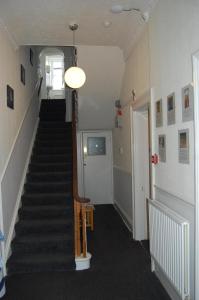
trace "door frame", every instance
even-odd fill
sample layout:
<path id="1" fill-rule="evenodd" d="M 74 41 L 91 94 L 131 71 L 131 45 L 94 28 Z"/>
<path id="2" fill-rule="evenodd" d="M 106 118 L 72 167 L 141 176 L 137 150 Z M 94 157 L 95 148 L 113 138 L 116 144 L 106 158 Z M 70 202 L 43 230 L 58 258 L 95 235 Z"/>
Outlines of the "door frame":
<path id="1" fill-rule="evenodd" d="M 194 96 L 194 136 L 195 158 L 194 157 L 195 164 L 195 178 L 194 182 L 195 190 L 195 299 L 198 300 L 199 298 L 199 284 L 198 286 L 199 278 L 199 225 L 199 51 L 198 51 L 192 56 L 193 68 L 193 74 Z"/>
<path id="2" fill-rule="evenodd" d="M 132 206 L 133 226 L 132 230 L 134 240 L 135 238 L 136 219 L 135 216 L 136 212 L 135 211 L 135 151 L 136 153 L 135 144 L 135 131 L 133 126 L 134 118 L 134 113 L 137 112 L 145 107 L 147 108 L 148 112 L 148 131 L 149 137 L 148 135 L 149 147 L 149 198 L 152 198 L 153 192 L 153 169 L 150 158 L 152 153 L 152 124 L 151 103 L 150 99 L 151 94 L 151 90 L 150 92 L 144 100 L 140 101 L 136 101 L 136 103 L 135 104 L 131 106 L 130 112 L 130 116 L 131 136 L 131 147 L 132 167 Z"/>

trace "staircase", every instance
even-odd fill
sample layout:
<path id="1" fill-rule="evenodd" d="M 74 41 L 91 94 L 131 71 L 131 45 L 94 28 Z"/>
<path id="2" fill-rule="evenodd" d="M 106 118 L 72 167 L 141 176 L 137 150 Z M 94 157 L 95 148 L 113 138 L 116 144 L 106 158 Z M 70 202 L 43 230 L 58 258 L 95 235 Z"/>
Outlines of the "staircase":
<path id="1" fill-rule="evenodd" d="M 74 269 L 75 265 L 74 256 L 74 241 L 72 185 L 72 128 L 71 123 L 65 123 L 65 100 L 42 100 L 40 111 L 40 120 L 35 142 L 24 189 L 24 193 L 22 197 L 22 204 L 18 214 L 19 218 L 15 228 L 16 235 L 12 242 L 12 253 L 7 263 L 8 274 L 43 271 L 66 270 Z"/>

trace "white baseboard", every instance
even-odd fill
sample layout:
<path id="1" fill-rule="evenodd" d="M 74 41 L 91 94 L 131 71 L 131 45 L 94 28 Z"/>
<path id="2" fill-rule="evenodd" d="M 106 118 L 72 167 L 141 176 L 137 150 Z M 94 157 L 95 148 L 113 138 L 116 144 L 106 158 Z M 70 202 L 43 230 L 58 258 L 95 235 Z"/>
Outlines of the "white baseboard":
<path id="1" fill-rule="evenodd" d="M 118 201 L 114 200 L 114 205 L 116 209 L 120 215 L 123 221 L 129 230 L 130 231 L 132 232 L 132 221 L 125 211 L 124 210 L 117 202 Z"/>
<path id="2" fill-rule="evenodd" d="M 5 247 L 5 264 L 7 260 L 8 259 L 11 252 L 11 243 L 15 235 L 15 230 L 14 230 L 16 222 L 17 222 L 18 218 L 18 211 L 20 207 L 21 203 L 21 198 L 22 196 L 27 173 L 30 160 L 35 139 L 37 131 L 39 120 L 38 118 L 37 120 L 34 129 L 27 157 L 23 173 L 17 198 L 16 202 L 12 219 L 8 235 L 7 240 Z"/>

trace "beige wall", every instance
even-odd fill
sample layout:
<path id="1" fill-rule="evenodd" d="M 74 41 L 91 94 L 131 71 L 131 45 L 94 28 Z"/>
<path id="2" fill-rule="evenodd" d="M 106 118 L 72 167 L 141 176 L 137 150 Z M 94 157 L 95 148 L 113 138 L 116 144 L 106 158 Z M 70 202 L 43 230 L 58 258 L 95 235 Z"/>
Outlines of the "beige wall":
<path id="1" fill-rule="evenodd" d="M 87 77 L 85 85 L 79 90 L 79 127 L 81 130 L 90 129 L 112 129 L 114 125 L 114 101 L 119 98 L 124 67 L 124 63 L 122 51 L 117 47 L 95 46 L 78 46 L 78 65 L 84 69 Z"/>
<path id="2" fill-rule="evenodd" d="M 149 80 L 149 50 L 148 31 L 147 27 L 143 32 L 139 40 L 136 44 L 131 54 L 128 58 L 125 63 L 125 70 L 124 74 L 122 87 L 121 92 L 121 103 L 123 107 L 122 125 L 122 129 L 114 129 L 114 165 L 130 173 L 132 172 L 131 157 L 131 142 L 130 119 L 130 103 L 132 100 L 132 90 L 134 89 L 136 93 L 136 98 L 138 99 L 149 90 L 150 83 Z"/>
<path id="3" fill-rule="evenodd" d="M 6 32 L 0 24 L 0 178 L 4 169 L 15 138 L 24 115 L 29 104 L 36 78 L 36 60 L 34 68 L 31 66 L 29 60 L 29 47 L 20 47 L 18 50 L 14 49 L 13 45 L 8 37 Z M 14 105 L 14 110 L 8 108 L 6 100 L 7 95 L 7 91 L 6 87 L 8 83 L 14 90 L 14 96 L 15 100 Z M 20 78 L 20 64 L 23 64 L 26 70 L 26 84 L 25 86 L 21 83 Z"/>

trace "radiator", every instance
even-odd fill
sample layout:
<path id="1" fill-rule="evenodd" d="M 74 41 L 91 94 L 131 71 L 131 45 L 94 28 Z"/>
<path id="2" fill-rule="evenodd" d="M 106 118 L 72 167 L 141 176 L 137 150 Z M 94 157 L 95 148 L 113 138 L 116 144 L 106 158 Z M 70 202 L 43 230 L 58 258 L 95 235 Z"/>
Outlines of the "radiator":
<path id="1" fill-rule="evenodd" d="M 152 261 L 152 266 L 155 262 L 164 273 L 179 295 L 182 300 L 189 299 L 190 289 L 190 278 L 189 263 L 190 259 L 189 254 L 189 225 L 188 221 L 164 205 L 157 201 L 153 200 L 149 200 L 149 221 L 150 243 L 150 250 Z"/>

